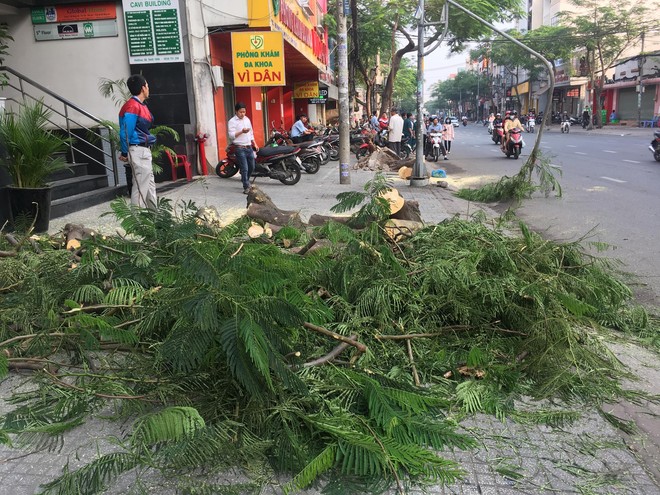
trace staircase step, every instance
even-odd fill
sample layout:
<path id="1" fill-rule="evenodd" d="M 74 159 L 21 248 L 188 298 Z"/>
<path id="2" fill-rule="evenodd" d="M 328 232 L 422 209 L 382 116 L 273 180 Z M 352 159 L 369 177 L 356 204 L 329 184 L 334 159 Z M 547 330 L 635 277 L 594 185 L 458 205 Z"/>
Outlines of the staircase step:
<path id="1" fill-rule="evenodd" d="M 67 179 L 63 179 L 52 182 L 53 189 L 52 194 L 52 199 L 55 200 L 74 195 L 103 188 L 108 186 L 108 179 L 106 175 L 87 175 L 79 177 L 72 177 Z"/>
<path id="2" fill-rule="evenodd" d="M 88 163 L 83 163 L 69 164 L 67 165 L 71 168 L 69 169 L 61 170 L 53 174 L 49 178 L 50 182 L 68 179 L 75 177 L 80 177 L 86 175 L 88 172 Z"/>
<path id="3" fill-rule="evenodd" d="M 112 200 L 117 197 L 126 195 L 126 186 L 109 186 L 89 191 L 74 195 L 53 200 L 51 204 L 51 218 L 58 218 L 83 209 Z"/>

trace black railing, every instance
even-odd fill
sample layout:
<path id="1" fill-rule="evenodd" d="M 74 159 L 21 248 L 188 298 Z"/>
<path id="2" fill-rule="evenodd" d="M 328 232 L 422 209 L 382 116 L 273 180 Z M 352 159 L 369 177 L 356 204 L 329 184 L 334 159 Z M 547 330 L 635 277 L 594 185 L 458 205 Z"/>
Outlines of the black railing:
<path id="1" fill-rule="evenodd" d="M 96 117 L 35 81 L 6 66 L 0 66 L 0 72 L 8 73 L 5 86 L 11 88 L 20 93 L 20 99 L 11 96 L 4 98 L 20 106 L 30 100 L 39 101 L 54 114 L 58 115 L 64 119 L 64 126 L 50 118 L 50 124 L 67 135 L 72 162 L 75 163 L 76 155 L 83 156 L 91 162 L 100 165 L 112 174 L 115 186 L 119 185 L 119 180 L 117 158 L 117 146 L 112 137 L 114 129 L 101 119 Z M 75 144 L 81 142 L 89 146 L 88 151 L 97 150 L 102 160 L 92 156 Z M 94 132 L 93 128 L 85 125 L 80 122 L 82 116 L 96 123 L 99 133 Z M 47 104 L 43 100 L 44 93 L 58 103 Z M 86 136 L 72 134 L 73 129 L 80 129 L 86 132 Z M 39 90 L 42 94 L 32 94 Z"/>

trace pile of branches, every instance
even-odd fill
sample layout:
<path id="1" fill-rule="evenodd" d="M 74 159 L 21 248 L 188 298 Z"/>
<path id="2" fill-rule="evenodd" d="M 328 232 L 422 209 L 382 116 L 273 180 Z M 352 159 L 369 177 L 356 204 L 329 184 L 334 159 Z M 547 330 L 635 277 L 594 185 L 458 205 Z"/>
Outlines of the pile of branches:
<path id="1" fill-rule="evenodd" d="M 48 239 L 37 240 L 39 253 L 28 242 L 17 249 L 0 240 L 0 250 L 16 252 L 0 262 L 0 372 L 5 376 L 14 363 L 32 362 L 38 390 L 22 393 L 16 408 L 1 419 L 3 441 L 22 445 L 43 442 L 45 434 L 57 437 L 110 403 L 133 424 L 117 450 L 44 486 L 44 494 L 98 493 L 118 475 L 133 469 L 160 469 L 166 474 L 204 471 L 209 474 L 233 466 L 292 475 L 284 491 L 293 492 L 323 478 L 351 493 L 397 486 L 402 493 L 408 483 L 453 482 L 463 475 L 461 467 L 441 456 L 443 448 L 470 449 L 476 441 L 455 427 L 464 415 L 484 412 L 503 417 L 514 413 L 514 401 L 521 396 L 597 403 L 627 394 L 618 383 L 625 371 L 602 343 L 603 326 L 624 330 L 648 326 L 645 310 L 630 305 L 631 290 L 611 275 L 604 261 L 586 256 L 578 245 L 547 242 L 521 225 L 522 236 L 514 239 L 480 222 L 455 219 L 400 237 L 388 235 L 389 203 L 383 199 L 390 185 L 379 175 L 363 191 L 338 195 L 337 214 L 361 206 L 350 222 L 328 221 L 319 225 L 281 225 L 271 237 L 246 235 L 255 218 L 243 218 L 221 229 L 200 220 L 196 206 L 189 204 L 176 209 L 163 199 L 155 211 L 137 209 L 118 199 L 111 206 L 127 235 L 90 237 L 70 251 Z M 302 250 L 312 239 L 321 241 L 317 249 Z"/>

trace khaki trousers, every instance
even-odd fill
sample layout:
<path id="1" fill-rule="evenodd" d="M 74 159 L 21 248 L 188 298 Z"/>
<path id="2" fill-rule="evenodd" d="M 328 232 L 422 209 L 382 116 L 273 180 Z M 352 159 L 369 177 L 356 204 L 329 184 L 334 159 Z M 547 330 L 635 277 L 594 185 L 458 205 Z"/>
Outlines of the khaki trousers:
<path id="1" fill-rule="evenodd" d="M 131 195 L 131 203 L 139 207 L 155 209 L 157 203 L 155 182 L 153 173 L 151 149 L 134 145 L 129 146 L 129 162 L 131 166 L 133 175 L 133 185 Z"/>

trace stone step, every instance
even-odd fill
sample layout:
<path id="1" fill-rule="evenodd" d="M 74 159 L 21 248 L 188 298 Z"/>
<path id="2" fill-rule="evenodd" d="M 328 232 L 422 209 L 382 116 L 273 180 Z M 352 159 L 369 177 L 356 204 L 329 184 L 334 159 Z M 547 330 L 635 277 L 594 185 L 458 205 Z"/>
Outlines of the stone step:
<path id="1" fill-rule="evenodd" d="M 108 186 L 108 179 L 106 175 L 85 175 L 78 177 L 72 177 L 65 179 L 57 180 L 51 183 L 53 187 L 52 196 L 53 200 L 59 199 L 106 187 Z"/>
<path id="2" fill-rule="evenodd" d="M 68 163 L 69 169 L 61 170 L 53 174 L 49 178 L 50 182 L 68 179 L 75 177 L 80 177 L 88 174 L 88 163 L 80 163 L 72 164 Z"/>
<path id="3" fill-rule="evenodd" d="M 126 186 L 108 186 L 53 200 L 51 204 L 51 218 L 57 218 L 102 203 L 109 201 L 117 197 L 126 195 Z"/>

